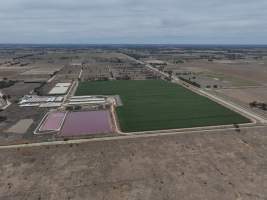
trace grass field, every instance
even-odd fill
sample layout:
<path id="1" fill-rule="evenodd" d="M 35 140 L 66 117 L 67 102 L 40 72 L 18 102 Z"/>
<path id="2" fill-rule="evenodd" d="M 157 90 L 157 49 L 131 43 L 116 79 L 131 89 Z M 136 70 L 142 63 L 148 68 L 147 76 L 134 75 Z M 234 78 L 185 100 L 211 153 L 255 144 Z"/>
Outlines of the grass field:
<path id="1" fill-rule="evenodd" d="M 246 123 L 250 121 L 242 116 L 212 101 L 207 98 L 194 93 L 176 84 L 158 80 L 146 80 L 144 81 L 125 81 L 81 82 L 76 92 L 76 95 L 120 95 L 123 105 L 123 106 L 117 108 L 117 113 L 122 131 L 127 132 L 157 130 L 183 128 L 206 126 L 231 124 L 236 123 Z"/>

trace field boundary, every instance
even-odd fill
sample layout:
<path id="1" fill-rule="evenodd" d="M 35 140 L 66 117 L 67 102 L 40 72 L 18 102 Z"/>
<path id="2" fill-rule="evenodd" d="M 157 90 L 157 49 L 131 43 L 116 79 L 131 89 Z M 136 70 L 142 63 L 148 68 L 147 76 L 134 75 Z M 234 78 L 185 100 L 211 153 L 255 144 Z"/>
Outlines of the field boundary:
<path id="1" fill-rule="evenodd" d="M 35 135 L 40 135 L 45 134 L 56 133 L 60 131 L 63 125 L 68 114 L 68 112 L 65 112 L 64 118 L 63 119 L 60 125 L 59 129 L 55 130 L 45 131 L 47 132 L 41 133 L 40 134 L 39 130 L 48 116 L 50 114 L 56 111 L 49 111 L 51 112 L 47 112 L 38 125 L 35 129 L 33 133 Z"/>
<path id="2" fill-rule="evenodd" d="M 224 131 L 227 135 L 229 131 L 233 131 L 237 129 L 233 127 L 231 128 L 226 128 L 228 129 L 223 128 L 214 130 L 215 129 L 202 130 L 182 131 L 165 132 L 163 131 L 157 133 L 149 134 L 140 134 L 124 135 L 112 136 L 95 138 L 83 139 L 76 139 L 64 141 L 65 140 L 46 142 L 41 142 L 25 144 L 21 144 L 5 145 L 0 146 L 0 150 L 10 149 L 25 148 L 39 147 L 46 146 L 50 146 L 54 145 L 55 146 L 60 145 L 77 144 L 81 144 L 93 142 L 103 142 L 108 141 L 123 140 L 141 138 L 159 137 L 164 136 L 169 136 L 183 134 L 192 134 L 197 133 L 201 134 L 208 133 L 212 133 L 216 134 L 216 131 Z M 255 126 L 244 127 L 240 130 L 246 130 L 258 128 L 263 128 L 267 126 L 265 125 L 259 125 Z"/>
<path id="3" fill-rule="evenodd" d="M 83 82 L 78 88 L 77 95 L 90 95 L 94 94 L 114 96 L 114 94 L 119 94 L 124 102 L 125 106 L 121 107 L 116 107 L 116 111 L 120 124 L 121 132 L 138 132 L 171 129 L 178 129 L 209 126 L 217 126 L 249 123 L 254 121 L 245 116 L 241 115 L 236 111 L 209 98 L 204 95 L 184 87 L 179 84 L 167 82 L 163 80 L 145 80 L 141 81 L 122 81 L 100 82 Z M 162 119 L 162 123 L 158 121 Z"/>
<path id="4" fill-rule="evenodd" d="M 129 132 L 122 132 L 122 134 L 127 135 L 134 135 L 145 134 L 149 134 L 167 132 L 171 132 L 188 131 L 197 131 L 214 130 L 219 130 L 225 128 L 233 128 L 237 129 L 247 127 L 253 127 L 258 124 L 256 123 L 258 122 L 249 122 L 251 123 L 246 123 L 238 124 L 238 127 L 234 127 L 234 124 L 225 125 L 207 126 L 198 127 L 186 128 L 171 129 L 157 130 L 147 131 Z"/>

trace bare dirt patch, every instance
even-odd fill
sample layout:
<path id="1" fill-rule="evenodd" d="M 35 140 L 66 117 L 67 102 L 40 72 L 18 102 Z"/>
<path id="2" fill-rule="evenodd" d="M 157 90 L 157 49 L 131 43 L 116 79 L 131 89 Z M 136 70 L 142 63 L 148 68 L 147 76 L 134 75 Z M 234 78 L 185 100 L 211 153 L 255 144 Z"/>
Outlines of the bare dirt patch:
<path id="1" fill-rule="evenodd" d="M 19 121 L 14 125 L 7 130 L 7 132 L 13 133 L 17 133 L 21 134 L 26 133 L 26 132 L 29 128 L 32 125 L 33 121 L 32 119 L 23 119 Z"/>
<path id="2" fill-rule="evenodd" d="M 0 80 L 4 78 L 12 79 L 16 79 L 19 74 L 31 69 L 30 67 L 0 67 Z"/>
<path id="3" fill-rule="evenodd" d="M 267 81 L 267 65 L 265 64 L 250 63 L 238 64 L 224 64 L 211 62 L 203 61 L 191 61 L 193 62 L 188 62 L 184 64 L 180 64 L 179 66 L 185 68 L 187 68 L 191 70 L 196 70 L 196 72 L 204 71 L 209 72 L 218 73 L 230 76 L 231 77 L 235 77 L 242 80 L 246 80 L 249 81 L 247 85 L 251 85 L 251 81 L 260 85 L 264 85 Z"/>
<path id="4" fill-rule="evenodd" d="M 0 167 L 0 199 L 10 199 L 14 200 L 21 199 L 33 200 L 40 199 L 54 200 L 59 199 L 94 199 L 123 200 L 127 199 L 176 200 L 178 196 L 186 200 L 205 199 L 209 200 L 242 199 L 266 199 L 267 170 L 266 166 L 267 158 L 266 149 L 267 143 L 266 128 L 246 130 L 239 133 L 232 131 L 180 135 L 110 141 L 93 142 L 81 144 L 72 144 L 57 146 L 47 146 L 31 148 L 21 148 L 10 150 L 1 150 L 0 155 L 1 162 Z"/>
<path id="5" fill-rule="evenodd" d="M 216 91 L 218 92 L 228 96 L 238 100 L 247 104 L 254 101 L 261 102 L 267 102 L 267 88 L 265 87 L 260 87 L 256 88 L 252 88 L 228 89 L 221 89 Z"/>

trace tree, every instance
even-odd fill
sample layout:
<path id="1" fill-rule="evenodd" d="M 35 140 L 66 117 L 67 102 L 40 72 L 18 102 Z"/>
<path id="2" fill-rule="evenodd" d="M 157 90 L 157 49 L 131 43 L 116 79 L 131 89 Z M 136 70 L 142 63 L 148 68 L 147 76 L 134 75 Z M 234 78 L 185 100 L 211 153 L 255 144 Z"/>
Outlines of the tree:
<path id="1" fill-rule="evenodd" d="M 267 104 L 266 103 L 262 103 L 261 106 L 262 111 L 263 110 L 267 110 Z"/>
<path id="2" fill-rule="evenodd" d="M 5 116 L 0 116 L 0 122 L 8 120 L 7 119 L 7 117 Z"/>
<path id="3" fill-rule="evenodd" d="M 3 100 L 7 101 L 7 97 L 8 96 L 4 95 L 2 96 Z"/>
<path id="4" fill-rule="evenodd" d="M 82 107 L 80 105 L 76 105 L 74 108 L 74 110 L 81 110 Z"/>
<path id="5" fill-rule="evenodd" d="M 73 107 L 72 106 L 68 106 L 67 108 L 66 106 L 66 111 L 72 111 L 73 109 Z"/>
<path id="6" fill-rule="evenodd" d="M 236 131 L 238 132 L 242 131 L 240 129 L 240 126 L 237 124 L 235 122 L 233 125 Z"/>
<path id="7" fill-rule="evenodd" d="M 249 106 L 252 108 L 257 106 L 257 102 L 255 101 L 251 102 L 250 101 Z"/>

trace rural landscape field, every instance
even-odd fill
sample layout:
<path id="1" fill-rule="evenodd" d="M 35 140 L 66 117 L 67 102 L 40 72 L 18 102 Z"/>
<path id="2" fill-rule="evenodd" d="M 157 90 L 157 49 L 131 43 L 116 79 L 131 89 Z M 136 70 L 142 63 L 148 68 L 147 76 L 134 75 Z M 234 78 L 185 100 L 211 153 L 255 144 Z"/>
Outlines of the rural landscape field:
<path id="1" fill-rule="evenodd" d="M 144 131 L 168 129 L 186 128 L 208 126 L 231 124 L 247 123 L 250 121 L 242 116 L 204 97 L 192 92 L 185 88 L 176 84 L 158 80 L 147 80 L 143 81 L 114 81 L 106 82 L 102 81 L 88 82 L 81 82 L 76 92 L 76 95 L 120 95 L 122 102 L 122 106 L 117 107 L 117 114 L 119 119 L 121 130 L 127 132 Z"/>
<path id="2" fill-rule="evenodd" d="M 146 46 L 98 47 L 65 46 L 36 48 L 30 46 L 16 47 L 0 47 L 0 126 L 0 149 L 2 162 L 0 166 L 0 199 L 15 200 L 27 199 L 56 200 L 60 199 L 73 200 L 95 199 L 120 200 L 155 200 L 200 199 L 215 200 L 234 199 L 265 200 L 267 196 L 266 189 L 266 136 L 267 112 L 266 106 L 267 48 L 250 47 L 246 49 L 239 47 L 219 48 L 212 46 L 199 50 L 199 47 Z M 257 55 L 263 55 L 260 60 Z"/>
<path id="3" fill-rule="evenodd" d="M 98 46 L 26 46 L 0 46 L 0 156 L 2 161 L 0 165 L 0 199 L 22 200 L 56 200 L 60 199 L 67 200 L 101 199 L 108 200 L 172 200 L 183 199 L 232 200 L 265 200 L 267 196 L 266 187 L 266 155 L 267 103 L 266 98 L 267 78 L 267 48 L 251 46 L 245 47 L 189 46 L 148 46 L 144 45 Z"/>
<path id="4" fill-rule="evenodd" d="M 2 0 L 0 6 L 0 189 L 0 200 L 267 200 L 267 0 L 200 0 L 10 0 Z"/>

